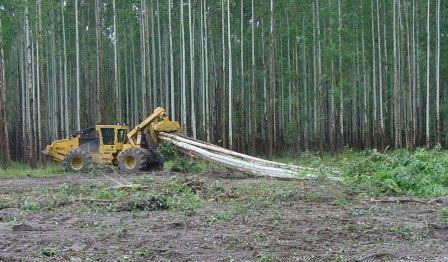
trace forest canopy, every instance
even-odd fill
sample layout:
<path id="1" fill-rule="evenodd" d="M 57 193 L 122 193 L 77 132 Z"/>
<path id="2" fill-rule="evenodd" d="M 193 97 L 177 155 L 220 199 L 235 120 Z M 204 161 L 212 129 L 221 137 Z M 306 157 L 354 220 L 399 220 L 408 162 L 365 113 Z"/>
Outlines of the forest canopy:
<path id="1" fill-rule="evenodd" d="M 359 0 L 307 0 L 303 1 L 277 0 L 264 1 L 260 0 L 138 0 L 1 0 L 0 5 L 0 139 L 2 159 L 24 160 L 34 165 L 43 158 L 40 153 L 50 141 L 68 136 L 81 129 L 99 123 L 125 122 L 131 126 L 136 125 L 157 106 L 165 106 L 171 119 L 180 121 L 182 128 L 190 136 L 240 151 L 268 155 L 305 150 L 320 151 L 337 151 L 344 147 L 383 149 L 387 147 L 412 149 L 419 146 L 447 145 L 448 141 L 448 2 L 439 0 Z"/>

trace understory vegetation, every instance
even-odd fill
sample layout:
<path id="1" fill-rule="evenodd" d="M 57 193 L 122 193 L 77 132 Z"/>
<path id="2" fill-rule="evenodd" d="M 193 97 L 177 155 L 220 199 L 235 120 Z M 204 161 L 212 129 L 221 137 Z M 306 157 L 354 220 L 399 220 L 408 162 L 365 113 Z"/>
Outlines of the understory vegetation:
<path id="1" fill-rule="evenodd" d="M 400 150 L 381 152 L 375 150 L 355 151 L 351 149 L 345 149 L 337 154 L 318 154 L 307 152 L 303 152 L 293 155 L 275 158 L 275 161 L 297 164 L 296 165 L 316 168 L 319 177 L 336 176 L 340 177 L 343 185 L 349 191 L 356 194 L 363 193 L 374 196 L 385 195 L 393 196 L 404 195 L 412 196 L 433 197 L 448 195 L 448 152 L 438 148 L 433 149 L 419 148 L 414 151 Z M 163 164 L 160 168 L 167 172 L 193 173 L 222 172 L 224 167 L 201 160 L 190 158 L 182 154 L 174 147 L 168 144 L 164 144 L 158 147 L 157 152 Z M 12 168 L 6 170 L 0 170 L 0 179 L 46 177 L 65 175 L 62 166 L 52 163 L 43 168 L 33 170 L 26 165 L 18 163 L 13 163 Z M 92 170 L 92 175 L 99 175 L 100 169 Z M 174 190 L 181 194 L 185 194 L 185 190 Z"/>
<path id="2" fill-rule="evenodd" d="M 340 175 L 343 183 L 347 189 L 355 193 L 366 193 L 370 195 L 405 195 L 429 197 L 434 196 L 442 196 L 448 194 L 448 152 L 439 148 L 431 149 L 419 148 L 414 151 L 402 150 L 398 150 L 387 152 L 380 152 L 374 149 L 357 152 L 350 149 L 344 149 L 337 155 L 327 154 L 319 155 L 307 152 L 301 153 L 297 156 L 293 156 L 276 159 L 278 161 L 287 163 L 291 163 L 318 168 L 319 172 L 329 175 Z"/>
<path id="3" fill-rule="evenodd" d="M 351 189 L 357 191 L 365 191 L 372 194 L 431 196 L 440 196 L 448 194 L 448 152 L 437 149 L 430 150 L 421 148 L 412 152 L 405 150 L 399 150 L 389 153 L 381 153 L 375 150 L 371 150 L 360 153 L 344 168 L 343 175 L 345 184 Z"/>

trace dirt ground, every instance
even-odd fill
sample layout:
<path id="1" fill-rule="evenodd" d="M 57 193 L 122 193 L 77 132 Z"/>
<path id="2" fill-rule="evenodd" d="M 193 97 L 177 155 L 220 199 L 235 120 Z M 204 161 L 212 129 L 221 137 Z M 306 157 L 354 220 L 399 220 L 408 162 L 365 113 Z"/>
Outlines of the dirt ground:
<path id="1" fill-rule="evenodd" d="M 431 201 L 427 199 L 399 198 L 399 202 L 389 202 L 389 198 L 372 198 L 359 193 L 349 192 L 341 185 L 331 181 L 285 181 L 248 177 L 244 175 L 213 172 L 194 175 L 152 172 L 147 174 L 125 178 L 144 187 L 137 189 L 114 189 L 115 182 L 103 176 L 76 175 L 50 178 L 11 180 L 0 180 L 0 261 L 33 260 L 98 260 L 143 261 L 153 260 L 162 261 L 435 261 L 448 261 L 448 200 L 438 199 Z M 118 180 L 113 174 L 108 176 Z"/>

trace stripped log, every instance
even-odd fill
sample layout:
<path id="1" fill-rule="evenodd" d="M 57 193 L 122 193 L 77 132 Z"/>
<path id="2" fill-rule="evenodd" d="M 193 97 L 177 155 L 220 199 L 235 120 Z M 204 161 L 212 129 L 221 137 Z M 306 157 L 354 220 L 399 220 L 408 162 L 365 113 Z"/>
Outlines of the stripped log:
<path id="1" fill-rule="evenodd" d="M 202 148 L 220 153 L 230 156 L 233 156 L 243 160 L 249 161 L 255 164 L 274 167 L 291 170 L 295 172 L 299 172 L 299 170 L 316 171 L 316 169 L 307 167 L 300 167 L 298 166 L 275 162 L 259 158 L 243 154 L 223 148 L 210 143 L 205 142 L 180 135 L 161 132 L 159 135 L 161 137 L 165 137 L 170 138 L 177 141 L 182 142 L 196 146 Z"/>
<path id="2" fill-rule="evenodd" d="M 256 175 L 280 178 L 300 178 L 297 173 L 291 170 L 265 166 L 258 165 L 233 157 L 219 154 L 211 152 L 199 147 L 183 142 L 181 142 L 163 135 L 159 135 L 159 138 L 164 141 L 169 142 L 182 149 L 190 152 L 190 153 L 208 161 L 223 165 L 223 166 L 239 171 Z"/>

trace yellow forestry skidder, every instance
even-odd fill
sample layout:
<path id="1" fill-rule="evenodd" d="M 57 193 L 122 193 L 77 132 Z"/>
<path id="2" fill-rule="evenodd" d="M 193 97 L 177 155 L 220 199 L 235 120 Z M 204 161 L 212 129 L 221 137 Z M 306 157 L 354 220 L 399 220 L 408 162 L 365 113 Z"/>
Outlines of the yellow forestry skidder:
<path id="1" fill-rule="evenodd" d="M 165 109 L 161 107 L 157 107 L 153 113 L 130 131 L 128 126 L 123 124 L 107 125 L 98 124 L 94 127 L 84 129 L 77 132 L 69 138 L 55 141 L 46 147 L 43 153 L 50 156 L 54 160 L 58 162 L 62 162 L 64 167 L 67 172 L 84 172 L 88 171 L 93 163 L 114 165 L 119 167 L 120 171 L 127 173 L 136 173 L 145 170 L 158 160 L 152 150 L 148 145 L 146 137 L 148 132 L 154 144 L 158 143 L 157 132 L 176 132 L 180 131 L 180 124 L 176 121 L 170 121 L 167 116 Z"/>

